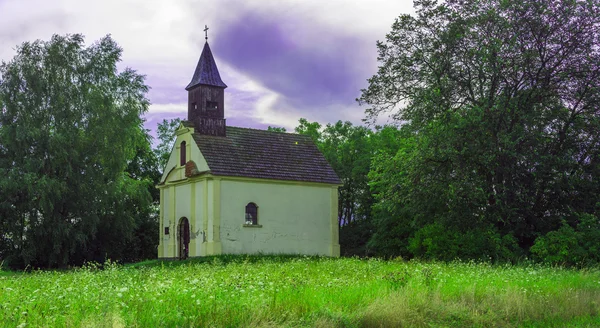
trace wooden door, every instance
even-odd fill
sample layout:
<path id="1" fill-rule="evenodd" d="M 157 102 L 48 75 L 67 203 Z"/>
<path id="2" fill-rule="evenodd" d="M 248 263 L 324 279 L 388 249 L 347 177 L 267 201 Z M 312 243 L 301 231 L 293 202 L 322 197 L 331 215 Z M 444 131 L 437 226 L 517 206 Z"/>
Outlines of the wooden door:
<path id="1" fill-rule="evenodd" d="M 190 230 L 189 226 L 189 222 L 187 218 L 183 217 L 180 220 L 178 232 L 179 246 L 179 259 L 186 259 L 189 255 Z"/>

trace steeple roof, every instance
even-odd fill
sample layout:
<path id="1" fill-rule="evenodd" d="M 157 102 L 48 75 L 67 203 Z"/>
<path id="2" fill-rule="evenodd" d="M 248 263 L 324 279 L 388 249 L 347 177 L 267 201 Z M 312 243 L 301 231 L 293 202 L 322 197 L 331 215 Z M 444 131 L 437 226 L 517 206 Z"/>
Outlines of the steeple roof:
<path id="1" fill-rule="evenodd" d="M 219 73 L 213 56 L 207 41 L 203 49 L 195 71 L 193 77 L 191 81 L 186 88 L 186 90 L 189 90 L 196 86 L 201 84 L 205 85 L 214 86 L 225 88 L 228 86 L 222 81 Z"/>

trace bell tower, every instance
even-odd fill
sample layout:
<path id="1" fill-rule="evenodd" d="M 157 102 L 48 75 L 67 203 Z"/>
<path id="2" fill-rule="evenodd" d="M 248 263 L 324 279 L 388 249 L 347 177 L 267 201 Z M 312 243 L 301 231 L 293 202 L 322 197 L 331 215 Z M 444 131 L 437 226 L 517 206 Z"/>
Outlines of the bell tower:
<path id="1" fill-rule="evenodd" d="M 191 81 L 185 89 L 188 91 L 188 120 L 194 124 L 195 131 L 200 134 L 218 136 L 226 136 L 226 125 L 224 117 L 224 90 L 227 86 L 221 79 L 215 61 L 208 43 L 206 33 L 206 41 L 193 76 Z M 209 28 L 205 26 L 205 34 Z"/>

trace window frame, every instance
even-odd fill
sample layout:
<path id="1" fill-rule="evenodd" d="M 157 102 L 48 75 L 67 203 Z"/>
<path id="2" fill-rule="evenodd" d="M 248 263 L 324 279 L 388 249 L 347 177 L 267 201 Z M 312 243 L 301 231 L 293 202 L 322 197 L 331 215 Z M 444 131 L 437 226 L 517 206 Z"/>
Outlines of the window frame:
<path id="1" fill-rule="evenodd" d="M 185 166 L 185 165 L 187 161 L 187 144 L 185 140 L 180 143 L 180 166 Z"/>
<path id="2" fill-rule="evenodd" d="M 244 226 L 255 226 L 259 227 L 260 226 L 258 220 L 258 204 L 257 206 L 255 202 L 250 202 L 246 204 L 244 212 L 245 213 L 244 218 Z M 254 217 L 252 217 L 252 214 L 254 214 Z"/>

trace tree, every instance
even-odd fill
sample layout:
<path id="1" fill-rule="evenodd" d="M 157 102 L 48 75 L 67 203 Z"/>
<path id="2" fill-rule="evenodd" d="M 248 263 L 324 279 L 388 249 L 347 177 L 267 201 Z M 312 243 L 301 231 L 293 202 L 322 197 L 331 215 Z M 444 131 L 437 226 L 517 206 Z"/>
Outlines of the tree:
<path id="1" fill-rule="evenodd" d="M 379 255 L 388 257 L 395 256 L 410 257 L 411 255 L 408 249 L 408 240 L 415 231 L 410 223 L 413 216 L 406 204 L 410 192 L 406 188 L 412 186 L 407 174 L 414 152 L 414 141 L 409 130 L 389 126 L 378 130 L 372 143 L 374 151 L 368 176 L 370 190 L 373 200 L 371 216 L 372 216 L 373 233 L 368 242 L 368 248 L 373 252 Z"/>
<path id="2" fill-rule="evenodd" d="M 158 165 L 161 171 L 165 168 L 169 159 L 176 137 L 175 131 L 181 122 L 181 118 L 176 118 L 168 120 L 164 119 L 157 127 L 157 136 L 159 143 L 154 151 L 156 156 L 158 159 Z"/>
<path id="3" fill-rule="evenodd" d="M 285 133 L 286 131 L 287 130 L 283 127 L 274 127 L 268 126 L 267 131 L 278 132 Z"/>
<path id="4" fill-rule="evenodd" d="M 373 133 L 367 128 L 360 126 L 353 126 L 351 122 L 338 121 L 334 124 L 327 124 L 322 133 L 320 147 L 326 158 L 342 181 L 343 185 L 339 189 L 339 209 L 338 220 L 341 227 L 353 221 L 364 220 L 370 215 L 372 199 L 367 180 L 372 153 L 370 142 Z"/>
<path id="5" fill-rule="evenodd" d="M 385 113 L 404 123 L 403 127 L 411 141 L 411 152 L 390 161 L 389 166 L 402 166 L 402 179 L 398 180 L 391 171 L 374 178 L 388 199 L 401 199 L 402 209 L 394 214 L 393 226 L 412 227 L 410 245 L 403 250 L 419 256 L 443 258 L 454 256 L 470 258 L 478 257 L 499 259 L 518 255 L 532 246 L 537 237 L 561 228 L 564 222 L 574 228 L 580 214 L 596 214 L 599 197 L 598 169 L 600 145 L 599 95 L 600 75 L 600 3 L 593 1 L 449 1 L 439 4 L 436 0 L 415 1 L 416 16 L 400 15 L 384 42 L 378 42 L 380 67 L 358 101 L 369 106 L 366 112 L 370 122 Z M 377 231 L 390 230 L 390 226 L 382 225 Z M 452 247 L 454 253 L 445 252 Z"/>
<path id="6" fill-rule="evenodd" d="M 317 122 L 309 122 L 304 118 L 299 118 L 299 124 L 294 130 L 296 133 L 310 136 L 313 141 L 319 146 L 321 139 L 321 124 Z"/>
<path id="7" fill-rule="evenodd" d="M 116 65 L 123 51 L 108 35 L 86 48 L 82 34 L 62 36 L 55 35 L 48 41 L 27 42 L 17 47 L 15 58 L 0 65 L 0 183 L 1 255 L 13 266 L 62 266 L 83 261 L 98 254 L 96 247 L 114 239 L 112 233 L 125 238 L 136 229 L 135 212 L 148 206 L 151 200 L 148 190 L 149 179 L 126 171 L 135 158 L 137 150 L 148 148 L 147 135 L 143 129 L 141 115 L 148 109 L 147 90 L 143 76 L 128 68 L 118 73 Z"/>
<path id="8" fill-rule="evenodd" d="M 131 262 L 154 258 L 157 254 L 159 222 L 160 193 L 156 186 L 160 181 L 161 174 L 158 164 L 158 160 L 150 145 L 150 137 L 148 130 L 143 130 L 146 141 L 137 146 L 134 158 L 129 161 L 125 171 L 128 191 L 123 193 L 124 201 L 117 202 L 115 206 L 122 206 L 115 212 L 116 216 L 112 221 L 107 219 L 102 220 L 98 228 L 98 235 L 105 238 L 95 240 L 98 244 L 95 249 L 96 253 L 95 257 L 100 261 L 109 258 L 115 260 L 119 259 L 126 262 Z M 112 222 L 118 224 L 125 217 L 131 218 L 132 229 L 115 228 Z M 131 193 L 137 197 L 131 197 Z"/>

